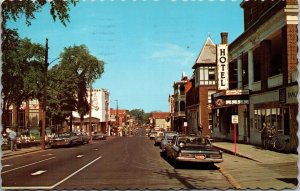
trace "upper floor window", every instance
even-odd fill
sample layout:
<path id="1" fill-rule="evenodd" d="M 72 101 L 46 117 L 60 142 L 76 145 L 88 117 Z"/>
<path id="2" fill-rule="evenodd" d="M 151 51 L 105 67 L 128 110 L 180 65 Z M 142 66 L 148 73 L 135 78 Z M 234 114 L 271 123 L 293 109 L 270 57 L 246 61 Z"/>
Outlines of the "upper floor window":
<path id="1" fill-rule="evenodd" d="M 179 91 L 180 89 L 180 95 L 184 95 L 185 93 L 185 86 L 184 85 L 180 85 Z"/>
<path id="2" fill-rule="evenodd" d="M 205 66 L 202 66 L 196 69 L 197 70 L 196 73 L 198 72 L 198 74 L 196 80 L 196 84 L 203 85 L 215 85 L 216 83 L 216 78 L 215 73 L 216 67 L 213 65 L 209 66 L 209 65 Z"/>

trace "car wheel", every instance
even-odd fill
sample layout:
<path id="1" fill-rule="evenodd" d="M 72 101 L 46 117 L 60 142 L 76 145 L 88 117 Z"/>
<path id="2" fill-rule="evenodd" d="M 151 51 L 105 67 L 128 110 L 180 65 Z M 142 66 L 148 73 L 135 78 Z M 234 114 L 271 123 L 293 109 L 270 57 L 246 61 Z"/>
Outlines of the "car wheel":
<path id="1" fill-rule="evenodd" d="M 180 164 L 180 162 L 175 159 L 174 158 L 173 163 L 174 168 L 179 168 Z"/>

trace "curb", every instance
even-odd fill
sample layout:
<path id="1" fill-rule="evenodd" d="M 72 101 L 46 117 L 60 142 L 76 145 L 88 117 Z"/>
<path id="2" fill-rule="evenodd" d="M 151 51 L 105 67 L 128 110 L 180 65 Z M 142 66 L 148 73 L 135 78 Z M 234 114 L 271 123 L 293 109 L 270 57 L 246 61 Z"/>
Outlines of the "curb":
<path id="1" fill-rule="evenodd" d="M 234 186 L 235 189 L 239 189 L 243 188 L 241 186 L 235 178 L 224 170 L 219 166 L 215 164 L 219 169 L 218 171 L 225 177 L 232 186 Z"/>
<path id="2" fill-rule="evenodd" d="M 217 149 L 221 150 L 225 153 L 231 154 L 232 155 L 236 155 L 236 156 L 244 158 L 258 162 L 261 162 L 254 159 L 244 155 L 237 153 L 233 153 L 235 152 L 224 148 L 213 145 L 213 147 L 217 148 Z"/>

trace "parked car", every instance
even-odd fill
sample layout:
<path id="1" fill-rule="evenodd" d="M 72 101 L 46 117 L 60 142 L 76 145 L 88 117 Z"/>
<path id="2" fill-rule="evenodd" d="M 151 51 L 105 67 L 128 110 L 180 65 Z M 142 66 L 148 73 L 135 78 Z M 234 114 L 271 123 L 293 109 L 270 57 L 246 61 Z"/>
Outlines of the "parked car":
<path id="1" fill-rule="evenodd" d="M 73 132 L 65 132 L 63 133 L 59 133 L 54 135 L 54 137 L 49 140 L 49 143 L 51 147 L 58 146 L 72 146 L 78 144 L 82 144 L 82 140 L 80 136 Z"/>
<path id="2" fill-rule="evenodd" d="M 105 134 L 101 132 L 94 132 L 93 136 L 92 134 L 92 139 L 95 140 L 106 140 L 107 137 L 106 134 Z"/>
<path id="3" fill-rule="evenodd" d="M 154 139 L 155 139 L 155 145 L 160 145 L 161 142 L 164 137 L 164 132 L 160 131 L 158 131 Z"/>
<path id="4" fill-rule="evenodd" d="M 90 136 L 89 136 L 84 132 L 80 132 L 82 133 L 78 133 L 78 135 L 81 139 L 83 145 L 85 143 L 88 144 L 90 140 Z"/>
<path id="5" fill-rule="evenodd" d="M 185 162 L 206 163 L 210 163 L 210 164 L 223 162 L 222 153 L 220 150 L 213 148 L 209 138 L 198 136 L 183 135 L 179 135 L 173 137 L 171 144 L 166 146 L 165 151 L 166 157 L 172 160 L 175 167 L 181 162 Z"/>
<path id="6" fill-rule="evenodd" d="M 163 154 L 165 150 L 165 148 L 166 146 L 170 144 L 174 136 L 178 135 L 178 133 L 174 131 L 166 131 L 165 133 L 164 131 L 164 136 L 161 142 L 160 147 L 162 151 Z"/>
<path id="7" fill-rule="evenodd" d="M 158 131 L 151 131 L 149 135 L 150 140 L 154 140 L 156 136 Z"/>

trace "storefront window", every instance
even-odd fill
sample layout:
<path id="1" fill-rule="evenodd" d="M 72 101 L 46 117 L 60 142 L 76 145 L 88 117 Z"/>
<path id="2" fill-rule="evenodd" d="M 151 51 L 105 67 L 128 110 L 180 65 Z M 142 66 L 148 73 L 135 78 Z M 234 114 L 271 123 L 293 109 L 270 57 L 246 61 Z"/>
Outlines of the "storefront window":
<path id="1" fill-rule="evenodd" d="M 290 127 L 289 114 L 289 108 L 283 108 L 283 112 L 284 124 L 283 123 L 284 127 L 284 135 L 288 135 L 290 134 L 290 130 L 289 125 Z"/>
<path id="2" fill-rule="evenodd" d="M 280 132 L 282 132 L 282 128 L 283 130 L 282 125 L 282 120 L 280 119 L 282 119 L 281 115 L 282 113 L 282 109 L 281 108 L 277 108 L 277 123 L 276 127 L 277 125 L 277 130 Z"/>
<path id="3" fill-rule="evenodd" d="M 38 110 L 34 111 L 36 110 L 32 110 L 31 112 L 30 110 L 29 117 L 29 121 L 30 127 L 38 127 L 38 119 L 39 121 L 38 116 Z"/>
<path id="4" fill-rule="evenodd" d="M 281 108 L 277 107 L 271 108 L 264 108 L 256 107 L 254 111 L 254 116 L 253 127 L 259 130 L 261 129 L 263 123 L 266 123 L 268 128 L 272 128 L 280 133 L 284 133 L 285 135 L 289 135 L 290 128 L 289 127 L 290 122 L 289 119 L 289 108 Z"/>

